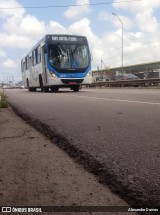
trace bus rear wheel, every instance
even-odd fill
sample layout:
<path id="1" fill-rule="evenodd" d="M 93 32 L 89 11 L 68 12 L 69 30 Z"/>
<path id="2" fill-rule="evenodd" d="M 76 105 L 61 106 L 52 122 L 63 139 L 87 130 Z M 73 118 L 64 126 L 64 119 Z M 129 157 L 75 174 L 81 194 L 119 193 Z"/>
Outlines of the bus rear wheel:
<path id="1" fill-rule="evenodd" d="M 36 90 L 36 88 L 34 87 L 29 87 L 29 91 L 31 92 L 35 92 Z"/>
<path id="2" fill-rule="evenodd" d="M 43 92 L 49 92 L 49 87 L 43 87 Z"/>

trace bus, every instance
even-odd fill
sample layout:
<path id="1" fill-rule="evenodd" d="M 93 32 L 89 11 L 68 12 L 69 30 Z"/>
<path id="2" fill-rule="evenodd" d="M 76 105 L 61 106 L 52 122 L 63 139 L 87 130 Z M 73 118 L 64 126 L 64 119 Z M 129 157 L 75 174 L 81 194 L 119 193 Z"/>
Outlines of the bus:
<path id="1" fill-rule="evenodd" d="M 91 75 L 91 59 L 90 52 L 87 39 L 85 36 L 69 35 L 45 35 L 29 52 L 21 61 L 21 65 L 22 79 L 25 86 L 30 91 L 36 91 L 37 88 L 40 88 L 42 92 L 48 92 L 49 90 L 53 92 L 57 92 L 61 88 L 65 87 L 69 88 L 75 92 L 79 91 L 81 89 L 81 85 L 90 85 L 92 80 Z"/>

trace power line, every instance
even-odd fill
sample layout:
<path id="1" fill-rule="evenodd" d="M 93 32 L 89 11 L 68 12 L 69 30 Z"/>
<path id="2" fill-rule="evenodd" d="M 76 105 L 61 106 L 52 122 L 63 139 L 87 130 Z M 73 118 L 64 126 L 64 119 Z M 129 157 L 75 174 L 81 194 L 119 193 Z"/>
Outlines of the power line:
<path id="1" fill-rule="evenodd" d="M 90 6 L 106 5 L 111 4 L 115 3 L 113 4 L 127 3 L 131 3 L 137 1 L 144 1 L 142 0 L 126 0 L 122 1 L 114 2 L 109 2 L 93 3 L 87 4 L 71 5 L 54 5 L 38 6 L 24 6 L 14 7 L 0 8 L 0 10 L 11 9 L 18 9 L 22 8 L 29 9 L 39 9 L 54 8 L 59 8 L 74 7 Z"/>

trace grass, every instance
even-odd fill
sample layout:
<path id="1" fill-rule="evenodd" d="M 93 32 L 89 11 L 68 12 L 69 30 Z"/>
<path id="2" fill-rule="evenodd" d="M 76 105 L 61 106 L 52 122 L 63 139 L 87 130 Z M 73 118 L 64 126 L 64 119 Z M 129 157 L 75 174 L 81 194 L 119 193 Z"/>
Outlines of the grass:
<path id="1" fill-rule="evenodd" d="M 7 96 L 3 93 L 0 93 L 0 108 L 7 108 L 8 106 Z"/>

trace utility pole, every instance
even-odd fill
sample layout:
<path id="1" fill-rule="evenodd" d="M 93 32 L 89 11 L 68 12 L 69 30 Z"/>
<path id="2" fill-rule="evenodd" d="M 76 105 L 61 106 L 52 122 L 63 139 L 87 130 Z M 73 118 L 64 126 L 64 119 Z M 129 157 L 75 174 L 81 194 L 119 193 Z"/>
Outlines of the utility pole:
<path id="1" fill-rule="evenodd" d="M 102 70 L 102 58 L 101 61 L 101 81 L 103 79 Z"/>
<path id="2" fill-rule="evenodd" d="M 122 39 L 121 37 L 122 41 L 121 40 L 122 44 L 122 54 L 121 52 L 122 57 L 121 55 L 122 61 L 122 75 L 124 73 L 124 69 L 123 66 L 124 68 L 123 63 L 123 54 L 124 56 L 123 51 L 123 22 L 120 18 L 116 13 L 112 13 L 113 15 L 117 17 L 121 24 L 122 31 L 121 35 L 122 33 Z"/>

